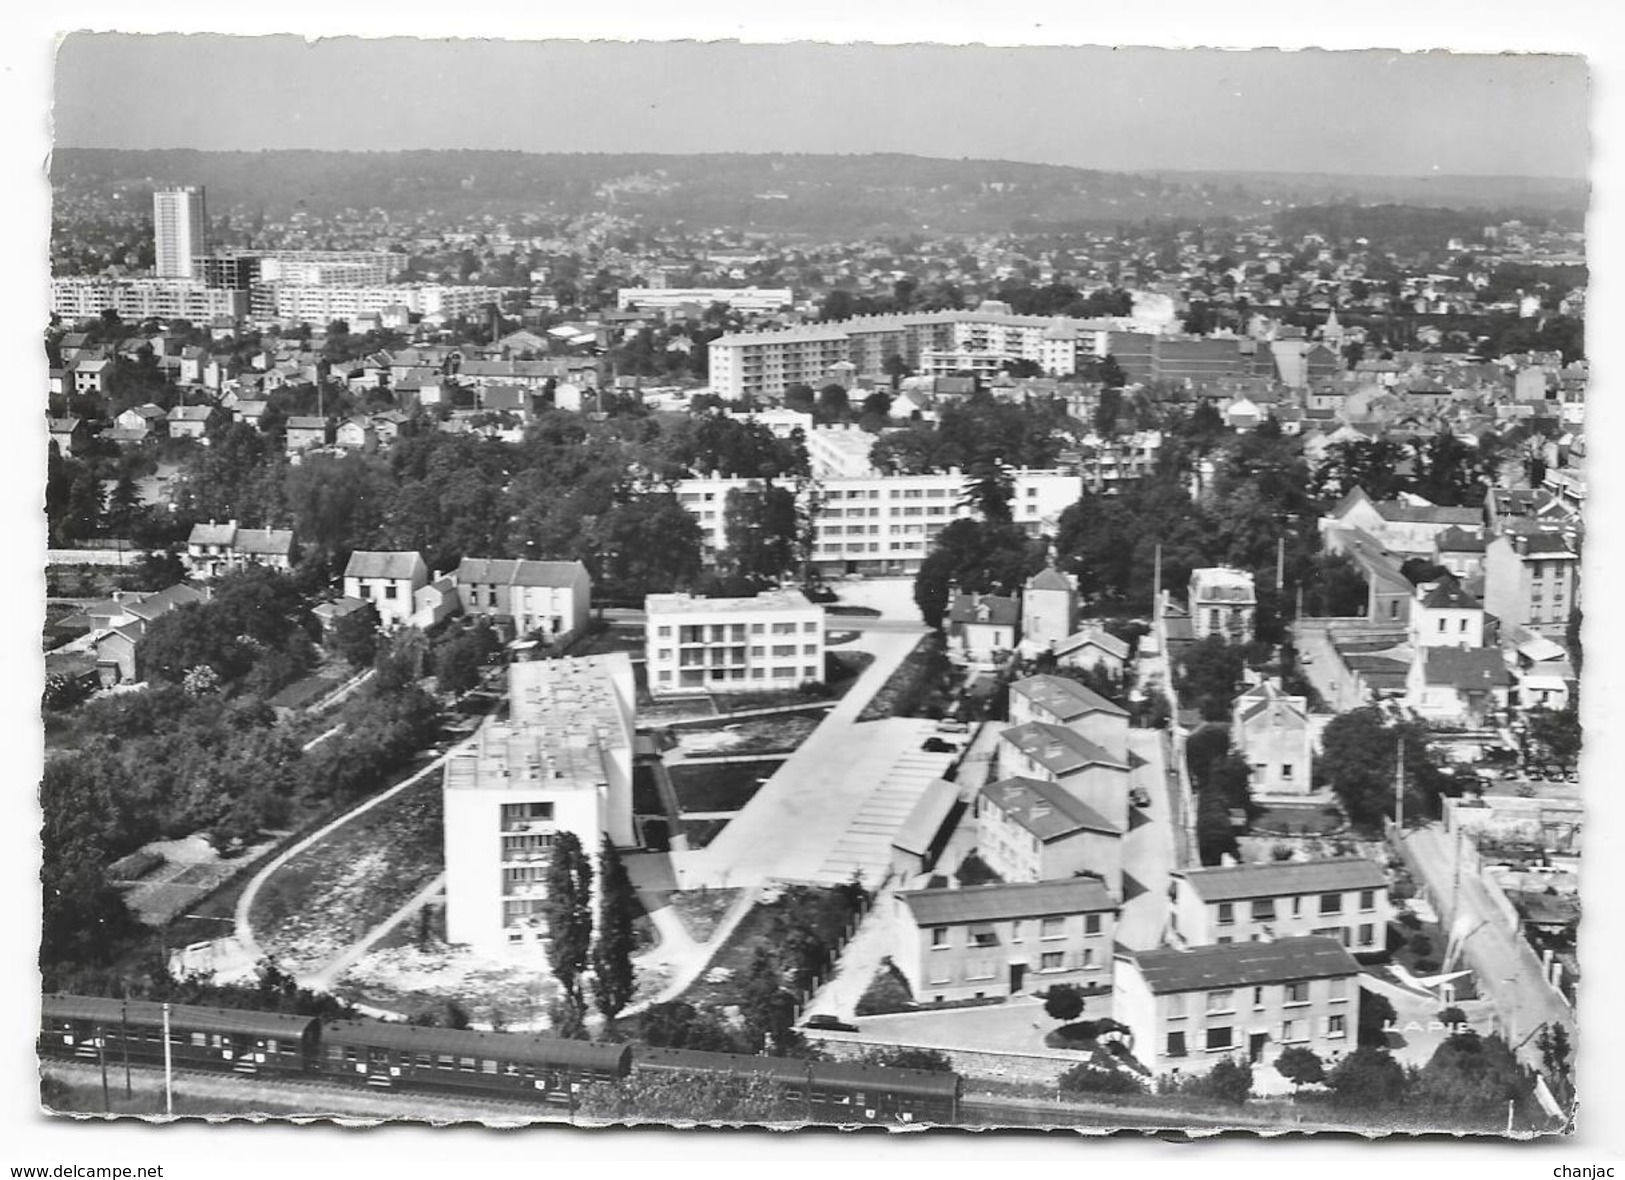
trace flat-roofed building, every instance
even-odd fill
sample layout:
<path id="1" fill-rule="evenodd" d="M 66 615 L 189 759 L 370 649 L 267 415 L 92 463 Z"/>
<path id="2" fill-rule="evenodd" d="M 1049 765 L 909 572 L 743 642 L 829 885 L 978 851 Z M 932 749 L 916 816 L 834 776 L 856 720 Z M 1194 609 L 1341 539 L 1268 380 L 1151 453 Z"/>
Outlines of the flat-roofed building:
<path id="1" fill-rule="evenodd" d="M 1273 862 L 1177 871 L 1172 874 L 1170 924 L 1174 939 L 1185 945 L 1236 943 L 1312 935 L 1323 936 L 1357 954 L 1377 953 L 1385 949 L 1387 926 L 1392 914 L 1386 870 L 1378 862 L 1346 856 L 1300 862 Z"/>
<path id="2" fill-rule="evenodd" d="M 487 721 L 467 748 L 454 754 L 446 764 L 443 789 L 448 940 L 488 951 L 514 944 L 540 944 L 546 937 L 545 905 L 547 868 L 560 832 L 570 831 L 595 862 L 604 836 L 620 847 L 632 846 L 631 790 L 635 690 L 630 659 L 624 652 L 601 656 L 516 663 L 509 666 L 510 716 L 506 722 Z"/>
<path id="3" fill-rule="evenodd" d="M 916 573 L 939 532 L 955 519 L 976 515 L 964 498 L 967 476 L 959 469 L 942 472 L 852 477 L 831 476 L 820 480 L 817 499 L 803 499 L 801 506 L 812 511 L 813 537 L 812 564 L 823 575 L 903 575 Z M 1054 529 L 1063 511 L 1077 502 L 1083 490 L 1081 475 L 1055 469 L 1018 469 L 1012 473 L 1016 489 L 1011 504 L 1012 520 L 1034 536 Z M 680 505 L 701 523 L 704 554 L 711 559 L 726 548 L 725 511 L 729 491 L 759 492 L 763 485 L 757 478 L 709 476 L 680 479 L 672 489 Z"/>
<path id="4" fill-rule="evenodd" d="M 1336 940 L 1313 936 L 1276 941 L 1125 952 L 1117 955 L 1114 966 L 1113 1017 L 1132 1029 L 1135 1057 L 1157 1076 L 1204 1073 L 1220 1059 L 1240 1057 L 1257 1065 L 1272 1062 L 1286 1046 L 1308 1047 L 1330 1065 L 1355 1048 L 1360 1006 L 1359 964 Z"/>
<path id="5" fill-rule="evenodd" d="M 745 692 L 789 689 L 824 678 L 824 611 L 797 589 L 767 591 L 752 598 L 705 598 L 682 594 L 652 594 L 645 600 L 648 685 L 654 695 L 688 692 Z"/>
<path id="6" fill-rule="evenodd" d="M 896 895 L 897 917 L 893 960 L 919 1000 L 934 1002 L 1016 995 L 1035 987 L 1070 984 L 1094 991 L 1111 987 L 1113 941 L 1118 903 L 1100 882 L 1083 877 L 1065 881 L 995 885 L 904 892 Z"/>

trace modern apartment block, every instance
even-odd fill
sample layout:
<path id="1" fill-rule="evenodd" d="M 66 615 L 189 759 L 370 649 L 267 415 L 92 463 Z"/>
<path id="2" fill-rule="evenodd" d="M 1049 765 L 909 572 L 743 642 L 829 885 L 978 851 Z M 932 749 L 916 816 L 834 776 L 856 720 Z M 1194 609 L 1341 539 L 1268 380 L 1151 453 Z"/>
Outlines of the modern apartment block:
<path id="1" fill-rule="evenodd" d="M 792 690 L 804 682 L 824 679 L 824 611 L 797 589 L 768 591 L 754 598 L 698 598 L 685 594 L 656 594 L 645 599 L 648 685 L 654 695 L 701 691 L 714 692 Z"/>
<path id="2" fill-rule="evenodd" d="M 886 360 L 900 355 L 912 369 L 930 372 L 980 372 L 990 376 L 1003 368 L 1006 361 L 1031 360 L 1057 376 L 1073 373 L 1080 355 L 1103 356 L 1109 351 L 1113 322 L 1012 314 L 1007 304 L 989 300 L 973 310 L 870 316 L 758 332 L 736 333 L 718 338 L 710 344 L 710 387 L 721 396 L 780 398 L 791 384 L 821 385 L 838 363 L 849 363 L 860 377 L 884 377 Z"/>
<path id="3" fill-rule="evenodd" d="M 617 291 L 617 307 L 621 310 L 669 310 L 685 304 L 697 304 L 703 309 L 719 303 L 741 313 L 763 313 L 777 311 L 793 304 L 793 291 L 789 288 L 746 287 L 742 288 L 662 288 L 623 288 Z"/>
<path id="4" fill-rule="evenodd" d="M 193 258 L 208 254 L 208 239 L 204 189 L 200 186 L 183 186 L 175 188 L 155 190 L 153 195 L 155 262 L 155 273 L 158 278 L 191 280 L 193 273 Z"/>
<path id="5" fill-rule="evenodd" d="M 1312 935 L 1324 937 L 1357 954 L 1376 953 L 1385 948 L 1388 924 L 1392 914 L 1386 870 L 1377 862 L 1353 856 L 1300 862 L 1262 863 L 1175 871 L 1171 876 L 1170 928 L 1174 941 L 1187 945 L 1241 943 Z"/>
<path id="6" fill-rule="evenodd" d="M 1254 943 L 1158 949 L 1118 954 L 1114 967 L 1113 1017 L 1132 1029 L 1135 1056 L 1157 1076 L 1206 1072 L 1220 1059 L 1242 1056 L 1256 1064 L 1272 1062 L 1288 1045 L 1309 1048 L 1330 1065 L 1356 1046 L 1360 1001 L 1359 964 L 1332 938 L 1306 937 Z"/>
<path id="7" fill-rule="evenodd" d="M 453 755 L 446 764 L 443 789 L 448 940 L 488 951 L 545 940 L 546 871 L 559 834 L 568 830 L 595 861 L 603 836 L 622 847 L 633 844 L 631 792 L 635 687 L 630 659 L 625 653 L 518 663 L 509 666 L 510 719 L 485 723 L 469 747 Z"/>
<path id="8" fill-rule="evenodd" d="M 1118 903 L 1101 883 L 1085 877 L 1061 881 L 922 890 L 896 894 L 897 914 L 893 959 L 919 1000 L 935 1002 L 1006 996 L 1063 983 L 1100 991 L 1111 987 L 1113 942 Z"/>
<path id="9" fill-rule="evenodd" d="M 499 304 L 510 289 L 489 286 L 430 284 L 390 284 L 359 286 L 343 286 L 285 281 L 263 282 L 251 290 L 250 314 L 257 320 L 324 325 L 336 319 L 347 319 L 368 313 L 379 314 L 392 307 L 405 307 L 408 313 L 430 318 L 477 314 L 488 304 Z"/>
<path id="10" fill-rule="evenodd" d="M 963 501 L 967 478 L 958 468 L 939 473 L 825 478 L 819 481 L 812 561 L 821 574 L 903 575 L 917 572 L 937 533 L 954 519 L 975 515 Z M 1035 534 L 1053 526 L 1062 512 L 1077 501 L 1083 489 L 1079 475 L 1052 469 L 1020 469 L 1014 472 L 1015 492 L 1011 505 L 1014 521 Z M 724 508 L 729 490 L 759 490 L 760 481 L 739 477 L 709 476 L 679 480 L 673 488 L 680 504 L 700 522 L 708 557 L 726 548 Z"/>
<path id="11" fill-rule="evenodd" d="M 123 321 L 133 323 L 152 318 L 162 319 L 183 318 L 196 323 L 208 323 L 219 317 L 242 319 L 249 309 L 248 291 L 212 286 L 192 278 L 112 279 L 97 277 L 64 277 L 51 280 L 51 312 L 68 323 L 96 318 L 109 309 L 117 313 Z"/>

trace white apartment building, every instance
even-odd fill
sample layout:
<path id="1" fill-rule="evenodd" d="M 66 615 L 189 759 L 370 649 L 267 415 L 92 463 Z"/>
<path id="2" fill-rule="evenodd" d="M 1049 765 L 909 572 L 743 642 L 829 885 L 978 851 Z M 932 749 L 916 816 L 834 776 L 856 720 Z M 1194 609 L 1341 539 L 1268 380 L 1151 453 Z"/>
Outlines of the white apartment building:
<path id="1" fill-rule="evenodd" d="M 391 283 L 405 269 L 408 255 L 384 251 L 302 250 L 268 250 L 250 252 L 260 261 L 260 280 L 267 283 L 284 282 L 312 285 L 376 286 Z"/>
<path id="2" fill-rule="evenodd" d="M 276 282 L 256 285 L 251 292 L 251 310 L 256 319 L 273 319 L 289 323 L 326 324 L 336 319 L 349 319 L 365 314 L 382 315 L 386 310 L 397 305 L 406 307 L 409 313 L 425 317 L 451 317 L 476 314 L 487 305 L 500 302 L 509 289 L 489 286 L 429 284 L 391 284 L 360 286 L 336 286 L 291 282 Z"/>
<path id="3" fill-rule="evenodd" d="M 657 594 L 646 597 L 646 648 L 649 689 L 655 695 L 688 692 L 768 691 L 795 688 L 804 682 L 824 679 L 824 611 L 797 589 L 768 591 L 754 598 L 696 598 L 686 594 Z"/>
<path id="4" fill-rule="evenodd" d="M 635 687 L 630 659 L 624 652 L 600 656 L 510 664 L 511 717 L 507 722 L 487 721 L 469 748 L 453 755 L 446 764 L 443 789 L 448 940 L 488 951 L 516 944 L 536 944 L 545 939 L 546 872 L 558 833 L 571 831 L 594 862 L 605 834 L 616 846 L 632 846 L 631 789 Z"/>
<path id="5" fill-rule="evenodd" d="M 859 376 L 882 377 L 887 358 L 900 355 L 914 369 L 946 372 L 971 371 L 996 374 L 1008 360 L 1031 359 L 1056 376 L 1075 372 L 1078 355 L 1103 355 L 1108 349 L 1112 322 L 1012 314 L 1007 304 L 989 300 L 974 310 L 874 316 L 723 336 L 709 344 L 711 388 L 724 397 L 736 398 L 749 394 L 770 398 L 780 397 L 793 382 L 817 386 L 837 362 L 849 362 Z"/>
<path id="6" fill-rule="evenodd" d="M 1359 964 L 1336 941 L 1308 936 L 1267 942 L 1123 952 L 1116 957 L 1113 979 L 1112 1015 L 1132 1029 L 1135 1057 L 1157 1076 L 1207 1072 L 1219 1059 L 1243 1057 L 1256 1064 L 1272 1062 L 1286 1046 L 1306 1046 L 1329 1064 L 1356 1047 L 1360 1003 Z"/>
<path id="7" fill-rule="evenodd" d="M 1379 863 L 1361 858 L 1347 857 L 1297 862 L 1273 862 L 1175 871 L 1171 876 L 1170 926 L 1174 942 L 1185 945 L 1240 943 L 1309 936 L 1324 936 L 1355 954 L 1377 953 L 1385 948 L 1388 923 L 1392 915 L 1386 870 Z"/>
<path id="8" fill-rule="evenodd" d="M 818 481 L 813 564 L 824 574 L 902 575 L 916 573 L 937 533 L 954 519 L 975 515 L 963 501 L 966 478 L 957 468 L 941 473 L 826 478 Z M 1019 469 L 1014 473 L 1015 493 L 1011 506 L 1014 521 L 1035 534 L 1052 529 L 1063 511 L 1077 501 L 1082 491 L 1082 477 L 1054 469 Z M 759 490 L 760 482 L 749 478 L 712 476 L 679 480 L 673 489 L 681 505 L 697 518 L 702 528 L 708 557 L 726 548 L 724 515 L 727 493 L 732 489 Z"/>
<path id="9" fill-rule="evenodd" d="M 621 310 L 668 310 L 683 304 L 697 304 L 704 308 L 718 302 L 740 313 L 763 313 L 777 311 L 792 304 L 794 300 L 792 289 L 755 287 L 733 288 L 663 288 L 624 288 L 617 291 L 617 307 Z"/>
<path id="10" fill-rule="evenodd" d="M 77 321 L 99 317 L 106 310 L 113 310 L 126 322 L 137 322 L 150 318 L 164 319 L 183 318 L 195 323 L 207 323 L 218 317 L 241 319 L 248 313 L 248 293 L 244 291 L 209 287 L 190 278 L 114 279 L 91 277 L 54 278 L 51 283 L 51 312 L 67 321 Z"/>
<path id="11" fill-rule="evenodd" d="M 816 427 L 805 432 L 805 443 L 814 479 L 837 478 L 861 478 L 878 475 L 870 459 L 872 448 L 880 436 L 867 432 L 852 423 Z"/>
<path id="12" fill-rule="evenodd" d="M 193 257 L 207 253 L 207 221 L 203 186 L 183 186 L 175 188 L 155 190 L 153 196 L 155 261 L 155 275 L 162 279 L 191 279 Z"/>

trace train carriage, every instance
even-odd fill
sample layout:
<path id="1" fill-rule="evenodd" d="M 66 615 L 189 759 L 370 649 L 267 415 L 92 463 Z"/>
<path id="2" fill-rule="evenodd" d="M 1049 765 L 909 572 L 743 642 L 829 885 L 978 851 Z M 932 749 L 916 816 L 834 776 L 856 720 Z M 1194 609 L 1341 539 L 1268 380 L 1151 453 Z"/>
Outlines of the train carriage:
<path id="1" fill-rule="evenodd" d="M 957 1121 L 961 1079 L 953 1072 L 877 1066 L 851 1061 L 809 1062 L 811 1091 L 809 1104 L 814 1120 L 831 1122 L 952 1124 Z"/>
<path id="2" fill-rule="evenodd" d="M 480 1032 L 367 1021 L 343 1021 L 326 1024 L 322 1034 L 321 1072 L 334 1078 L 377 1088 L 403 1088 L 498 1094 L 565 1105 L 587 1084 L 620 1080 L 627 1074 L 630 1049 L 623 1045 L 603 1045 L 524 1034 Z"/>
<path id="3" fill-rule="evenodd" d="M 169 1005 L 169 1056 L 174 1067 L 221 1070 L 248 1075 L 280 1076 L 305 1074 L 315 1060 L 319 1022 L 311 1017 L 236 1009 L 222 1009 L 175 1004 Z M 95 1059 L 103 1055 L 112 1060 L 160 1064 L 165 1060 L 163 1003 L 96 997 L 47 995 L 42 1002 L 40 1049 L 41 1054 Z"/>

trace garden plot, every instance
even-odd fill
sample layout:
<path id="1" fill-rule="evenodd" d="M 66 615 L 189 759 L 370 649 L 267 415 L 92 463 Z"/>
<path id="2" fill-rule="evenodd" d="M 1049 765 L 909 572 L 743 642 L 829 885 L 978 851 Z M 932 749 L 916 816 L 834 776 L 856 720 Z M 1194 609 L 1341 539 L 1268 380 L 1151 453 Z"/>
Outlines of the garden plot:
<path id="1" fill-rule="evenodd" d="M 352 1003 L 406 1017 L 433 1010 L 454 1001 L 475 1024 L 516 1029 L 547 1028 L 547 1009 L 561 994 L 541 950 L 518 948 L 507 954 L 489 956 L 442 945 L 396 945 L 363 955 L 336 983 L 333 993 Z"/>
<path id="2" fill-rule="evenodd" d="M 744 807 L 760 788 L 763 782 L 783 764 L 783 758 L 693 765 L 680 763 L 669 767 L 669 774 L 681 809 L 684 813 L 699 812 L 734 812 Z"/>
<path id="3" fill-rule="evenodd" d="M 256 900 L 250 920 L 261 944 L 284 968 L 299 974 L 319 969 L 394 913 L 443 870 L 441 776 L 429 775 L 397 797 L 362 814 L 288 862 L 267 879 Z"/>
<path id="4" fill-rule="evenodd" d="M 812 715 L 796 714 L 760 718 L 717 729 L 687 729 L 677 732 L 678 748 L 684 757 L 733 756 L 748 754 L 787 754 L 793 752 L 810 736 L 822 719 L 823 712 Z"/>

